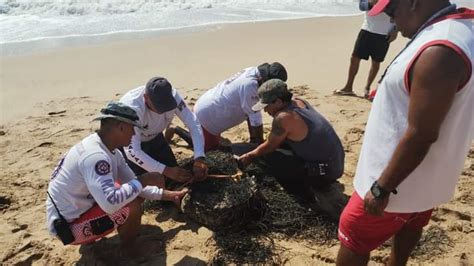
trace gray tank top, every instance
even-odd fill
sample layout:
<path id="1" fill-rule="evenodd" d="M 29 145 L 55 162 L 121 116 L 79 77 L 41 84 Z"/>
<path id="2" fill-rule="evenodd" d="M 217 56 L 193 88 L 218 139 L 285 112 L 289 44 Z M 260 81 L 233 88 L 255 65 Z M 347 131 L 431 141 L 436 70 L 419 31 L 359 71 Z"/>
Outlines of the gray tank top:
<path id="1" fill-rule="evenodd" d="M 304 102 L 306 108 L 301 108 L 292 103 L 286 109 L 298 113 L 304 120 L 308 127 L 308 134 L 303 140 L 299 141 L 285 140 L 285 143 L 289 145 L 295 154 L 303 159 L 303 160 L 311 162 L 344 162 L 344 151 L 340 140 L 330 123 L 306 101 L 301 99 L 297 99 Z"/>

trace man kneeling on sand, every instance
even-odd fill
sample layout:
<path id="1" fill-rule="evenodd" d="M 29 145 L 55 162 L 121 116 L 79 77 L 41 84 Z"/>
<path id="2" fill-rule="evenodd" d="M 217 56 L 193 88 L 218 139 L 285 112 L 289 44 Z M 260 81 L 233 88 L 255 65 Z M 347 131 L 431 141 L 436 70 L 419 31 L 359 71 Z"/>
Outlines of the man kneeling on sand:
<path id="1" fill-rule="evenodd" d="M 312 189 L 324 187 L 335 182 L 343 173 L 345 154 L 339 138 L 328 121 L 306 101 L 298 98 L 292 99 L 292 94 L 288 90 L 287 85 L 284 81 L 277 79 L 271 79 L 260 86 L 258 92 L 259 102 L 252 107 L 255 112 L 262 109 L 274 118 L 270 134 L 266 141 L 253 150 L 239 157 L 243 165 L 248 165 L 253 159 L 263 156 L 264 162 L 269 165 L 270 170 L 279 183 L 290 193 L 298 196 L 305 200 L 313 201 L 314 197 Z"/>
<path id="2" fill-rule="evenodd" d="M 222 133 L 246 121 L 250 135 L 250 143 L 259 144 L 263 142 L 263 125 L 261 112 L 252 110 L 252 106 L 258 102 L 257 88 L 269 79 L 276 79 L 287 80 L 287 72 L 284 66 L 276 61 L 272 63 L 264 63 L 258 66 L 246 68 L 235 74 L 229 78 L 219 83 L 213 88 L 204 93 L 197 101 L 194 107 L 194 112 L 202 127 L 206 152 L 213 150 L 226 150 L 226 147 L 220 146 L 221 136 Z M 192 146 L 191 138 L 182 128 L 176 127 L 167 130 L 167 137 L 169 141 L 175 132 Z"/>
<path id="3" fill-rule="evenodd" d="M 100 129 L 71 148 L 59 162 L 53 173 L 48 188 L 46 205 L 48 230 L 65 244 L 83 244 L 90 243 L 112 232 L 117 228 L 125 252 L 131 256 L 138 256 L 139 246 L 134 243 L 140 226 L 144 199 L 157 200 L 163 200 L 179 202 L 188 190 L 174 191 L 163 190 L 164 179 L 162 175 L 157 173 L 147 173 L 137 177 L 126 163 L 118 148 L 129 144 L 134 133 L 134 127 L 140 127 L 137 114 L 133 109 L 119 102 L 110 102 L 95 120 L 100 120 Z"/>

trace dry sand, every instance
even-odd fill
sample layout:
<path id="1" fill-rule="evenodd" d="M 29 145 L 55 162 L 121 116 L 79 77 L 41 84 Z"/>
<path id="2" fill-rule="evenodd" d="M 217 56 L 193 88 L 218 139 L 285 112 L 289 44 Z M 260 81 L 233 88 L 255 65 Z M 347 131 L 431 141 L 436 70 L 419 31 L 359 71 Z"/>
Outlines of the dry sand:
<path id="1" fill-rule="evenodd" d="M 155 74 L 165 76 L 178 87 L 189 103 L 194 102 L 206 89 L 244 67 L 255 65 L 265 61 L 280 61 L 288 68 L 291 85 L 299 95 L 308 100 L 331 121 L 344 144 L 346 151 L 346 167 L 342 182 L 348 195 L 352 194 L 352 180 L 370 106 L 369 102 L 361 98 L 332 96 L 331 91 L 344 85 L 351 51 L 363 17 L 329 18 L 219 26 L 199 32 L 180 34 L 149 40 L 125 41 L 95 46 L 73 48 L 20 57 L 1 58 L 1 98 L 0 153 L 2 157 L 0 180 L 0 264 L 99 264 L 117 263 L 111 252 L 118 247 L 118 236 L 113 236 L 97 245 L 102 246 L 102 253 L 92 246 L 77 247 L 73 246 L 64 247 L 58 240 L 51 238 L 45 228 L 45 192 L 51 171 L 59 158 L 74 144 L 95 130 L 97 124 L 88 122 L 109 99 L 117 99 L 126 91 L 142 84 Z M 409 263 L 448 265 L 472 265 L 474 261 L 474 243 L 472 218 L 474 213 L 474 165 L 474 149 L 471 150 L 452 202 L 441 206 L 435 211 L 428 228 L 430 233 L 424 239 L 430 251 L 421 251 Z M 142 263 L 146 265 L 166 264 L 196 265 L 210 262 L 219 248 L 212 231 L 189 221 L 178 213 L 155 215 L 147 212 L 144 217 L 144 235 L 152 235 L 165 242 L 166 249 L 151 253 Z M 338 247 L 334 245 L 312 245 L 303 240 L 277 240 L 276 245 L 283 248 L 278 255 L 281 262 L 296 265 L 317 265 L 334 262 Z M 224 136 L 235 142 L 248 140 L 248 133 L 244 124 L 225 133 Z M 361 95 L 367 73 L 368 63 L 363 63 L 354 88 Z M 383 247 L 373 253 L 371 264 L 386 262 L 389 248 Z M 387 59 L 392 59 L 406 41 L 400 37 L 391 48 Z M 185 148 L 173 147 L 180 157 L 190 153 Z M 270 118 L 265 115 L 265 128 L 270 128 Z"/>

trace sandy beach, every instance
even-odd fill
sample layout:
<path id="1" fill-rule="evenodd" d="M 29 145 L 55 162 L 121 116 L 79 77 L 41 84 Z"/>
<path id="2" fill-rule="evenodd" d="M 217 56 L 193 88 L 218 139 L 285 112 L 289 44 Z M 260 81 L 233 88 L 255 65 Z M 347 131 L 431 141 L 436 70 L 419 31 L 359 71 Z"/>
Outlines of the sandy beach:
<path id="1" fill-rule="evenodd" d="M 99 124 L 89 122 L 109 100 L 117 99 L 128 90 L 143 85 L 150 77 L 158 75 L 167 77 L 191 104 L 205 91 L 242 68 L 266 62 L 279 61 L 285 65 L 289 74 L 289 84 L 298 95 L 308 100 L 332 123 L 343 143 L 346 151 L 345 173 L 341 181 L 348 196 L 353 192 L 352 181 L 371 103 L 360 97 L 339 97 L 331 95 L 333 90 L 342 88 L 346 80 L 350 55 L 363 18 L 356 16 L 222 25 L 187 33 L 178 33 L 157 38 L 109 42 L 98 45 L 76 47 L 38 53 L 32 55 L 0 58 L 0 114 L 0 153 L 2 157 L 0 180 L 0 264 L 31 265 L 81 264 L 104 265 L 118 262 L 104 259 L 108 254 L 96 254 L 90 246 L 64 246 L 48 234 L 45 224 L 45 193 L 52 170 L 63 153 L 80 140 L 94 131 Z M 474 228 L 472 220 L 474 213 L 474 148 L 471 148 L 454 199 L 436 209 L 426 230 L 431 233 L 423 239 L 432 252 L 419 251 L 408 264 L 459 265 L 474 265 Z M 155 236 L 165 243 L 165 248 L 139 263 L 146 265 L 168 264 L 199 265 L 211 263 L 219 247 L 212 231 L 188 220 L 177 212 L 164 217 L 158 217 L 150 212 L 143 216 L 144 234 Z M 302 240 L 277 240 L 276 245 L 285 248 L 278 255 L 281 263 L 292 265 L 322 265 L 335 263 L 338 245 L 312 245 Z M 233 142 L 248 140 L 247 126 L 243 124 L 223 134 Z M 358 95 L 362 95 L 370 63 L 362 62 L 354 89 Z M 403 47 L 407 40 L 400 36 L 392 45 L 378 75 Z M 376 265 L 386 261 L 390 250 L 385 246 L 373 252 L 371 264 Z M 112 234 L 105 245 L 105 250 L 118 247 L 118 237 Z M 189 155 L 190 151 L 182 147 L 172 146 L 179 156 Z M 265 129 L 270 129 L 270 117 L 264 114 Z"/>

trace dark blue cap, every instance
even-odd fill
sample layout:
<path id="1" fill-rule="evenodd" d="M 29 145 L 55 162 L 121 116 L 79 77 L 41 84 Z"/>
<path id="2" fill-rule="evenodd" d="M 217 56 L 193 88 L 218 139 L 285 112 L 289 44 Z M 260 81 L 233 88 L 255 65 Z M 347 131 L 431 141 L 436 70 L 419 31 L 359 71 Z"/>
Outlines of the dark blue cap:
<path id="1" fill-rule="evenodd" d="M 166 78 L 160 77 L 155 77 L 150 79 L 146 85 L 146 93 L 152 101 L 153 105 L 157 112 L 162 113 L 176 109 L 177 105 L 176 101 L 172 93 L 172 86 Z"/>

